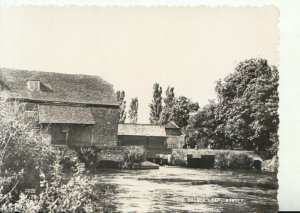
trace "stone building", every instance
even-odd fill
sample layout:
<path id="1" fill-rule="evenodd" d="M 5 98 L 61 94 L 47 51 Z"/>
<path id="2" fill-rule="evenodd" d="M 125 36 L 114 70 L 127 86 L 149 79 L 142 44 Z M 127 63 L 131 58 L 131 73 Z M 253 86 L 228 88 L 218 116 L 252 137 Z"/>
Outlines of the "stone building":
<path id="1" fill-rule="evenodd" d="M 94 145 L 100 147 L 115 147 L 117 143 L 118 120 L 119 116 L 117 99 L 112 85 L 97 76 L 43 72 L 7 69 L 0 68 L 0 84 L 1 94 L 5 93 L 8 98 L 26 103 L 26 113 L 36 113 L 38 116 L 38 127 L 42 129 L 43 140 L 47 140 L 53 144 L 72 145 Z"/>

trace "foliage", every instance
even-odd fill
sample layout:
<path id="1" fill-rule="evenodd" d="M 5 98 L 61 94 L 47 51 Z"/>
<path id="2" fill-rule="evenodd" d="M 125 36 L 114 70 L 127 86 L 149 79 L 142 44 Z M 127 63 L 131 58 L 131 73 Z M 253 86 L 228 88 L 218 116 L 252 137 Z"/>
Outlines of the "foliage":
<path id="1" fill-rule="evenodd" d="M 124 151 L 124 160 L 126 165 L 130 165 L 134 163 L 135 162 L 140 162 L 145 161 L 146 157 L 144 148 L 140 146 L 128 146 Z"/>
<path id="2" fill-rule="evenodd" d="M 252 158 L 248 155 L 244 153 L 228 152 L 227 153 L 221 152 L 216 155 L 215 162 L 215 168 L 220 169 L 251 169 L 253 165 L 253 158 Z"/>
<path id="3" fill-rule="evenodd" d="M 279 123 L 278 112 L 278 70 L 273 66 L 269 66 L 266 60 L 262 59 L 250 59 L 239 63 L 234 72 L 226 77 L 223 81 L 218 81 L 216 87 L 216 91 L 218 95 L 218 103 L 212 102 L 208 105 L 204 107 L 193 117 L 189 120 L 189 124 L 187 128 L 189 143 L 194 144 L 199 143 L 204 147 L 238 149 L 266 151 L 272 156 L 276 155 L 278 148 L 278 127 Z"/>
<path id="4" fill-rule="evenodd" d="M 35 128 L 35 124 L 37 117 L 37 113 L 27 112 L 25 110 L 25 105 L 16 101 L 9 101 L 2 93 L 2 97 L 0 100 L 0 177 L 4 178 L 6 184 L 1 189 L 0 194 L 0 201 L 8 198 L 12 201 L 18 198 L 19 194 L 25 187 L 29 187 L 38 189 L 38 185 L 37 180 L 40 172 L 48 174 L 49 170 L 48 165 L 54 162 L 54 152 L 53 148 L 42 141 L 40 137 L 39 130 Z"/>
<path id="5" fill-rule="evenodd" d="M 193 102 L 188 98 L 183 96 L 175 97 L 174 87 L 168 87 L 165 93 L 164 104 L 162 106 L 162 89 L 157 82 L 152 89 L 154 89 L 153 94 L 153 99 L 150 105 L 151 110 L 150 115 L 150 123 L 153 124 L 167 125 L 170 121 L 174 121 L 180 128 L 187 126 L 190 114 L 196 112 L 199 108 L 198 102 Z"/>
<path id="6" fill-rule="evenodd" d="M 95 171 L 97 164 L 97 155 L 98 151 L 96 147 L 94 146 L 72 146 L 71 148 L 77 153 L 74 155 L 78 156 L 78 160 L 83 163 L 84 163 L 86 168 L 91 170 L 94 171 Z"/>
<path id="7" fill-rule="evenodd" d="M 224 112 L 226 121 L 225 130 L 226 137 L 235 142 L 234 146 L 249 149 L 265 150 L 269 151 L 272 150 L 274 155 L 277 151 L 277 147 L 278 136 L 277 134 L 279 122 L 278 113 L 278 93 L 277 89 L 278 85 L 278 70 L 274 66 L 269 66 L 266 60 L 262 59 L 251 59 L 241 62 L 236 68 L 236 72 L 226 78 L 223 83 L 219 82 L 216 88 L 217 93 Z"/>
<path id="8" fill-rule="evenodd" d="M 230 142 L 228 145 L 224 134 L 223 128 L 224 124 L 220 110 L 220 106 L 214 101 L 210 101 L 209 104 L 200 109 L 198 112 L 193 114 L 190 118 L 188 122 L 189 124 L 184 132 L 188 135 L 186 143 L 193 149 L 196 144 L 200 148 L 205 148 L 220 149 L 222 148 L 227 149 L 231 149 Z"/>
<path id="9" fill-rule="evenodd" d="M 148 106 L 150 106 L 150 123 L 153 124 L 158 124 L 160 119 L 160 115 L 162 110 L 162 89 L 157 82 L 153 86 L 153 96 L 152 103 Z"/>
<path id="10" fill-rule="evenodd" d="M 43 179 L 44 175 L 42 173 L 40 182 L 42 188 L 41 193 L 36 196 L 31 196 L 21 193 L 19 198 L 15 203 L 7 202 L 2 205 L 2 210 L 6 211 L 33 212 L 79 212 L 103 212 L 106 204 L 101 200 L 106 196 L 105 191 L 101 190 L 97 187 L 96 179 L 90 178 L 84 174 L 85 171 L 84 164 L 77 161 L 73 168 L 73 172 L 67 176 L 62 173 L 62 166 L 60 162 L 60 158 L 59 157 L 51 167 L 51 177 L 49 180 Z M 64 154 L 60 156 L 63 157 L 67 153 L 64 149 Z"/>
<path id="11" fill-rule="evenodd" d="M 123 91 L 118 91 L 116 92 L 117 96 L 117 100 L 119 105 L 119 123 L 124 123 L 126 119 L 126 107 L 125 92 Z"/>
<path id="12" fill-rule="evenodd" d="M 6 212 L 100 212 L 104 211 L 107 205 L 106 195 L 103 190 L 99 190 L 99 185 L 95 180 L 84 175 L 85 171 L 85 165 L 80 162 L 77 152 L 75 150 L 66 147 L 60 148 L 55 147 L 41 140 L 39 130 L 35 128 L 36 122 L 36 113 L 25 111 L 25 105 L 16 101 L 0 98 L 0 150 L 1 154 L 0 163 L 0 181 L 1 185 L 0 190 L 0 210 Z M 36 189 L 36 195 L 27 195 L 25 188 Z M 68 165 L 69 174 L 65 174 L 63 171 Z M 111 211 L 115 210 L 112 207 Z"/>
<path id="13" fill-rule="evenodd" d="M 128 112 L 129 116 L 129 122 L 132 123 L 137 123 L 138 117 L 138 107 L 139 105 L 138 100 L 137 98 L 133 98 L 131 101 L 130 106 L 130 108 Z"/>
<path id="14" fill-rule="evenodd" d="M 174 87 L 171 87 L 169 85 L 165 93 L 164 104 L 160 117 L 160 119 L 159 123 L 163 125 L 165 125 L 169 123 L 171 121 L 173 113 L 173 109 L 175 102 L 175 98 Z"/>
<path id="15" fill-rule="evenodd" d="M 191 114 L 197 112 L 197 111 L 199 108 L 199 106 L 197 102 L 192 102 L 189 98 L 182 96 L 178 96 L 180 97 L 176 98 L 174 103 L 173 110 L 171 117 L 171 120 L 175 122 L 180 128 L 187 126 L 190 115 Z"/>

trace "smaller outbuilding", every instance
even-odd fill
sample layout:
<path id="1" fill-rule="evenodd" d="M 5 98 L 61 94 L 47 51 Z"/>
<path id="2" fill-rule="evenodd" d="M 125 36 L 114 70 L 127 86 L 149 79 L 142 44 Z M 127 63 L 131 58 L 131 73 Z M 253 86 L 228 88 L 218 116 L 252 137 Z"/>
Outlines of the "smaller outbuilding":
<path id="1" fill-rule="evenodd" d="M 174 121 L 170 121 L 165 127 L 166 131 L 166 134 L 169 136 L 180 136 L 182 134 L 179 127 L 177 125 Z"/>
<path id="2" fill-rule="evenodd" d="M 182 135 L 179 127 L 175 124 L 176 123 L 172 121 L 165 126 L 161 125 L 141 124 L 131 124 L 127 123 L 118 125 L 118 146 L 143 146 L 146 148 L 181 148 L 184 143 L 184 135 Z"/>
<path id="3" fill-rule="evenodd" d="M 167 136 L 165 127 L 160 125 L 140 124 L 129 124 L 125 123 L 127 124 L 119 124 L 118 127 L 118 145 L 121 146 L 143 146 L 146 148 L 165 148 L 166 146 L 166 142 Z"/>

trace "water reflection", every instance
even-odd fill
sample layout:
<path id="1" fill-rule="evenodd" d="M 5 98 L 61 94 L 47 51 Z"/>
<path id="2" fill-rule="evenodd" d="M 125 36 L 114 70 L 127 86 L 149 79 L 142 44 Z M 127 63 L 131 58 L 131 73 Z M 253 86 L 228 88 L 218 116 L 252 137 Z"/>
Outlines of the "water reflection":
<path id="1" fill-rule="evenodd" d="M 100 182 L 117 185 L 117 190 L 114 198 L 117 203 L 117 211 L 124 212 L 221 212 L 277 212 L 277 184 L 276 174 L 251 171 L 230 171 L 210 170 L 192 169 L 176 167 L 161 167 L 157 170 L 130 170 L 116 171 L 108 170 L 100 172 L 97 176 Z"/>

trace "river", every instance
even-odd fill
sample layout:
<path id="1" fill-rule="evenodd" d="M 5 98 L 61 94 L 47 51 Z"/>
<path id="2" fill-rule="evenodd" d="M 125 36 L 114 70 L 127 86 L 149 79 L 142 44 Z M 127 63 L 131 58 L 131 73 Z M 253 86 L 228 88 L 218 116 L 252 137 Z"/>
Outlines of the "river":
<path id="1" fill-rule="evenodd" d="M 178 167 L 161 166 L 159 169 L 149 170 L 110 170 L 102 171 L 96 175 L 100 182 L 114 186 L 114 193 L 108 194 L 115 208 L 112 210 L 108 209 L 108 211 L 126 212 L 263 212 L 277 212 L 277 179 L 275 173 L 271 173 L 256 171 L 240 171 L 193 169 Z"/>

